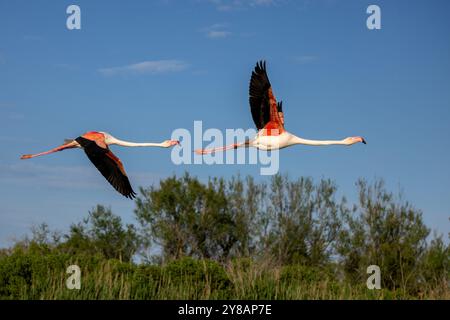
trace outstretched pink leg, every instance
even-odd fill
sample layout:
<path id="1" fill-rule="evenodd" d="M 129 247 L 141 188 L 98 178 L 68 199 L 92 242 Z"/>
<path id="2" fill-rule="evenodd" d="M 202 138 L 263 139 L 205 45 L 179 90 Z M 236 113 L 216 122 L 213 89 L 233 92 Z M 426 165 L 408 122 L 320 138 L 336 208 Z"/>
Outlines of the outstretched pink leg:
<path id="1" fill-rule="evenodd" d="M 207 149 L 199 149 L 195 150 L 195 153 L 200 155 L 205 154 L 211 154 L 211 153 L 224 151 L 232 149 L 236 149 L 240 147 L 246 147 L 249 145 L 249 141 L 247 141 L 243 143 L 238 143 L 232 144 L 225 146 Z"/>
<path id="2" fill-rule="evenodd" d="M 72 141 L 72 142 L 67 143 L 57 147 L 48 151 L 35 154 L 30 154 L 22 155 L 20 159 L 28 159 L 40 156 L 49 154 L 67 149 L 80 147 L 79 146 L 79 145 L 76 141 Z"/>

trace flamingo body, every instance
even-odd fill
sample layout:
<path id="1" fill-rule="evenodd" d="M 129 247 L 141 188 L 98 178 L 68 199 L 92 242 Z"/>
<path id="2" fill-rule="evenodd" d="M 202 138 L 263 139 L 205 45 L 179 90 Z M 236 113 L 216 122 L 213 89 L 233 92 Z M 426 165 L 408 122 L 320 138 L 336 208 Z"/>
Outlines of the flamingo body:
<path id="1" fill-rule="evenodd" d="M 287 147 L 293 144 L 293 135 L 286 131 L 285 131 L 280 134 L 278 134 L 276 130 L 271 130 L 269 129 L 262 134 L 258 134 L 255 139 L 251 140 L 251 145 L 261 150 L 271 150 L 282 149 Z"/>

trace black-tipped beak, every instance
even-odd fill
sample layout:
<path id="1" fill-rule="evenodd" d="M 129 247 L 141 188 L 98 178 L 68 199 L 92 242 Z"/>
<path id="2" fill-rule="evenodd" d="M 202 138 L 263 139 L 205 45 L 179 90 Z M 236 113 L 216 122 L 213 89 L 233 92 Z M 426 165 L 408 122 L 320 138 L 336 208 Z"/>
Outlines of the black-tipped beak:
<path id="1" fill-rule="evenodd" d="M 362 142 L 363 144 L 367 144 L 364 138 L 362 138 Z"/>

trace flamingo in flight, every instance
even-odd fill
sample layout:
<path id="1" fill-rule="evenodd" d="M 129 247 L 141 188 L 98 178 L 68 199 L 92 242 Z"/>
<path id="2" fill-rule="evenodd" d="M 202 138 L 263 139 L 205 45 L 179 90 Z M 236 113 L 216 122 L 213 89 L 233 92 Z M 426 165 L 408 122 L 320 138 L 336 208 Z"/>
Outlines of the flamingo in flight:
<path id="1" fill-rule="evenodd" d="M 304 139 L 287 132 L 284 127 L 284 118 L 281 101 L 277 103 L 267 74 L 265 61 L 259 61 L 256 65 L 252 73 L 249 88 L 249 100 L 252 117 L 255 124 L 258 130 L 256 137 L 250 140 L 244 142 L 231 144 L 223 147 L 196 150 L 196 154 L 209 154 L 218 151 L 223 151 L 231 149 L 254 147 L 263 150 L 275 150 L 298 144 L 315 146 L 334 145 L 344 145 L 349 146 L 361 142 L 366 144 L 365 138 L 358 136 L 348 137 L 341 140 L 314 140 Z"/>
<path id="2" fill-rule="evenodd" d="M 64 144 L 48 151 L 35 154 L 29 154 L 21 156 L 21 159 L 28 159 L 68 149 L 77 148 L 82 148 L 89 159 L 106 179 L 119 193 L 128 198 L 133 199 L 136 195 L 132 188 L 122 163 L 120 159 L 113 154 L 109 148 L 109 145 L 116 145 L 128 147 L 160 147 L 167 148 L 179 144 L 178 140 L 167 140 L 160 143 L 137 143 L 124 141 L 120 140 L 105 132 L 97 132 L 93 131 L 86 133 L 75 139 L 69 139 L 65 140 Z"/>

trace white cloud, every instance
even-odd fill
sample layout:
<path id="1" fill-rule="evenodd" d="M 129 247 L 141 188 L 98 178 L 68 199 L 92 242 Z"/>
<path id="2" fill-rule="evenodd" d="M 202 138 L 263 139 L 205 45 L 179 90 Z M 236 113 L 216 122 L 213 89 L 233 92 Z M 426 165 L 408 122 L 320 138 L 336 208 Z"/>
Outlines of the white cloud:
<path id="1" fill-rule="evenodd" d="M 205 35 L 207 38 L 214 39 L 224 38 L 229 36 L 233 33 L 227 30 L 227 25 L 225 24 L 215 24 L 202 29 L 201 30 Z"/>
<path id="2" fill-rule="evenodd" d="M 207 33 L 207 37 L 210 38 L 214 39 L 217 38 L 224 38 L 232 34 L 228 31 L 216 31 L 212 30 Z"/>
<path id="3" fill-rule="evenodd" d="M 189 65 L 183 61 L 179 60 L 151 60 L 123 66 L 116 67 L 102 68 L 97 71 L 106 76 L 110 76 L 120 74 L 160 74 L 164 73 L 177 72 L 185 70 Z"/>

